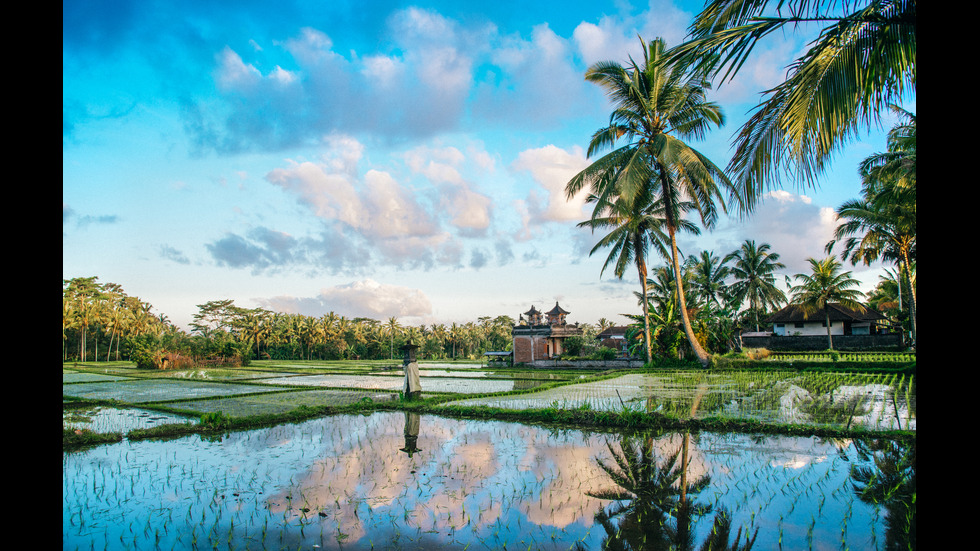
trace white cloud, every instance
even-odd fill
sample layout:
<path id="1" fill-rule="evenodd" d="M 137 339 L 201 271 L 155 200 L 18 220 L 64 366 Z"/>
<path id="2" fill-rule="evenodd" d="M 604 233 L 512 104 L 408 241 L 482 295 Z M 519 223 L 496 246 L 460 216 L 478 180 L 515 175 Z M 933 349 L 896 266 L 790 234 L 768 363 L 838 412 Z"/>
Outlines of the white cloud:
<path id="1" fill-rule="evenodd" d="M 560 124 L 588 107 L 586 91 L 590 85 L 584 82 L 582 68 L 575 63 L 571 46 L 568 40 L 558 35 L 546 23 L 533 27 L 530 39 L 517 36 L 502 37 L 490 54 L 491 68 L 478 88 L 472 111 L 492 124 L 504 124 L 511 128 L 515 125 L 533 125 L 538 129 Z"/>
<path id="2" fill-rule="evenodd" d="M 580 221 L 584 219 L 584 210 L 585 200 L 588 195 L 588 190 L 583 190 L 569 200 L 565 195 L 565 186 L 574 176 L 590 164 L 581 149 L 576 147 L 570 152 L 552 145 L 522 151 L 510 167 L 516 171 L 527 171 L 545 194 L 543 199 L 535 192 L 528 196 L 526 204 L 531 223 Z"/>
<path id="3" fill-rule="evenodd" d="M 432 305 L 428 297 L 420 290 L 394 285 L 382 284 L 370 279 L 365 279 L 356 282 L 325 288 L 315 297 L 296 297 L 282 296 L 255 300 L 262 306 L 279 312 L 294 313 L 318 317 L 331 312 L 350 318 L 357 317 L 365 317 L 382 320 L 392 316 L 397 318 L 425 316 L 432 314 Z"/>
<path id="4" fill-rule="evenodd" d="M 817 205 L 808 196 L 793 194 L 782 189 L 767 194 L 751 217 L 738 227 L 743 239 L 752 239 L 758 243 L 770 243 L 772 252 L 780 254 L 780 261 L 786 265 L 784 272 L 789 275 L 808 272 L 807 258 L 823 258 L 827 256 L 823 248 L 832 238 L 837 223 L 834 208 Z"/>
<path id="5" fill-rule="evenodd" d="M 225 47 L 217 56 L 218 65 L 215 76 L 219 88 L 223 90 L 245 90 L 253 88 L 261 82 L 262 78 L 261 74 L 254 66 L 244 63 L 241 57 L 229 47 Z"/>
<path id="6" fill-rule="evenodd" d="M 598 61 L 607 61 L 626 62 L 628 52 L 639 48 L 637 38 L 628 39 L 623 29 L 616 26 L 610 18 L 603 18 L 598 25 L 590 22 L 582 22 L 574 29 L 572 37 L 586 66 L 590 66 Z"/>
<path id="7" fill-rule="evenodd" d="M 488 196 L 475 189 L 475 185 L 464 177 L 461 171 L 465 169 L 467 158 L 458 148 L 450 146 L 433 148 L 422 146 L 408 151 L 404 157 L 409 168 L 415 173 L 421 175 L 434 185 L 438 191 L 440 208 L 449 218 L 449 224 L 463 231 L 467 235 L 481 235 L 490 227 L 492 214 L 492 201 Z M 487 155 L 480 155 L 479 150 L 475 156 L 478 166 L 487 163 Z"/>

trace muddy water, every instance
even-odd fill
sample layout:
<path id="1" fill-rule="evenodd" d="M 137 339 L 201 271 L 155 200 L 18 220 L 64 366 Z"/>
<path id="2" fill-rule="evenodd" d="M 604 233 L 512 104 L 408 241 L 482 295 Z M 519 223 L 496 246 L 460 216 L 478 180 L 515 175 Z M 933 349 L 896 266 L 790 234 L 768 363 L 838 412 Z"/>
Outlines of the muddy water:
<path id="1" fill-rule="evenodd" d="M 727 519 L 727 541 L 734 544 L 736 532 L 756 534 L 755 549 L 855 548 L 878 549 L 907 537 L 909 516 L 914 520 L 914 447 L 892 441 L 823 441 L 819 439 L 702 433 L 691 435 L 672 433 L 631 435 L 552 429 L 506 422 L 459 420 L 397 412 L 331 417 L 205 439 L 195 436 L 166 441 L 127 441 L 63 455 L 63 549 L 217 549 L 570 549 L 597 549 L 616 542 L 662 549 L 681 538 L 697 549 Z M 624 467 L 638 476 L 618 478 Z"/>

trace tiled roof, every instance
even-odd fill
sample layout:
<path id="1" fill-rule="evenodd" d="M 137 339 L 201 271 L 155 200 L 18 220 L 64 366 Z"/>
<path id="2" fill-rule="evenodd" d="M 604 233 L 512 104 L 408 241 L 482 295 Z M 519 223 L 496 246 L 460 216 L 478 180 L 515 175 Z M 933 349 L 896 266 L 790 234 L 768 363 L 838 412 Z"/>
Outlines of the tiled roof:
<path id="1" fill-rule="evenodd" d="M 602 339 L 609 338 L 615 336 L 624 336 L 628 330 L 628 326 L 614 326 L 606 329 L 599 333 L 596 338 L 601 340 Z"/>
<path id="2" fill-rule="evenodd" d="M 548 315 L 553 315 L 568 314 L 571 312 L 566 311 L 559 306 L 557 301 L 553 309 L 546 313 Z"/>
<path id="3" fill-rule="evenodd" d="M 830 321 L 875 321 L 885 319 L 883 315 L 871 308 L 866 306 L 864 311 L 848 308 L 838 304 L 828 304 Z M 799 305 L 790 304 L 774 314 L 769 318 L 768 323 L 787 323 L 807 321 L 822 321 L 826 320 L 825 309 L 821 309 L 805 316 L 802 309 Z"/>

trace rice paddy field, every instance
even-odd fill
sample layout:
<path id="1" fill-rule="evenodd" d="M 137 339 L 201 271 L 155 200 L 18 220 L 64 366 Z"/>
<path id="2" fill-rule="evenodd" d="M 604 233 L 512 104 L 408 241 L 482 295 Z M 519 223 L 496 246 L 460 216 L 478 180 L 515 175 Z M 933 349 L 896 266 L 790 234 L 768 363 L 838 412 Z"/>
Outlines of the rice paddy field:
<path id="1" fill-rule="evenodd" d="M 314 363 L 285 365 L 259 362 L 251 368 L 146 372 L 124 365 L 63 368 L 64 428 L 123 434 L 119 442 L 63 449 L 63 549 L 695 549 L 712 542 L 713 548 L 792 549 L 915 549 L 915 381 L 912 375 L 797 372 L 659 372 L 601 373 L 493 370 L 474 364 L 421 365 L 424 410 L 404 407 L 400 397 L 402 374 L 395 366 Z M 481 406 L 519 413 L 548 409 L 655 413 L 673 419 L 740 419 L 794 430 L 739 431 L 571 426 L 453 415 L 458 410 L 482 411 Z M 199 425 L 203 415 L 218 413 L 237 419 L 324 406 L 363 408 L 260 427 L 159 438 L 125 437 L 131 431 L 174 424 Z M 827 436 L 827 427 L 843 429 L 842 436 Z"/>

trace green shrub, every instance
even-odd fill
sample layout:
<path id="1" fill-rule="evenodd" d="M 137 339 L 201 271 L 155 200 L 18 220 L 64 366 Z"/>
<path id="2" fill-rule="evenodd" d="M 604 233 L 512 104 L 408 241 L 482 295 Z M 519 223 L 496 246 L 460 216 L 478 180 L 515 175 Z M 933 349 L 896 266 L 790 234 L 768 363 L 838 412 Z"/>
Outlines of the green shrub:
<path id="1" fill-rule="evenodd" d="M 207 412 L 202 414 L 200 420 L 201 425 L 211 428 L 218 429 L 231 427 L 232 422 L 232 418 L 221 411 L 217 411 L 215 412 Z"/>
<path id="2" fill-rule="evenodd" d="M 615 350 L 611 348 L 607 347 L 601 347 L 596 351 L 594 355 L 595 359 L 602 360 L 608 360 L 615 359 L 617 354 Z"/>
<path id="3" fill-rule="evenodd" d="M 127 346 L 130 359 L 135 363 L 138 368 L 147 369 L 156 369 L 160 367 L 164 352 L 160 340 L 153 335 L 145 334 L 127 339 Z"/>

